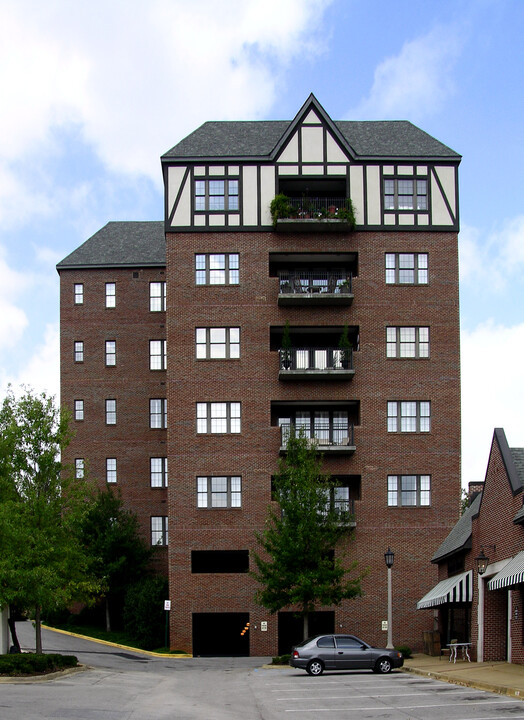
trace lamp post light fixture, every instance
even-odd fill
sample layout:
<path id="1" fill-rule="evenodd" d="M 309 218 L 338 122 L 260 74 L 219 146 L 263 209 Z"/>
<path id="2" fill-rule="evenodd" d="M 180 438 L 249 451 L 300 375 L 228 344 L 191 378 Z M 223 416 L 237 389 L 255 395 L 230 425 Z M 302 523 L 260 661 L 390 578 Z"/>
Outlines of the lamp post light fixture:
<path id="1" fill-rule="evenodd" d="M 386 565 L 388 573 L 388 615 L 387 638 L 386 649 L 393 649 L 392 634 L 392 580 L 391 571 L 394 560 L 394 554 L 389 547 L 387 551 L 384 555 Z"/>
<path id="2" fill-rule="evenodd" d="M 483 547 L 482 546 L 479 555 L 475 558 L 477 566 L 477 570 L 479 575 L 483 575 L 484 574 L 489 563 L 489 559 L 484 553 Z"/>

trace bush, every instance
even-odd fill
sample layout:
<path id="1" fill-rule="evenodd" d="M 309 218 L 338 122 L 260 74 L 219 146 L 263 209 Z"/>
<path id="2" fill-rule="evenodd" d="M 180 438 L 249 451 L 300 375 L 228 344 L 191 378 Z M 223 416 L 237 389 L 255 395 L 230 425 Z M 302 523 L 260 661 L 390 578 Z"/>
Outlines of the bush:
<path id="1" fill-rule="evenodd" d="M 272 658 L 272 664 L 275 665 L 288 665 L 290 660 L 290 654 L 285 654 L 281 656 L 276 656 Z"/>
<path id="2" fill-rule="evenodd" d="M 400 646 L 395 646 L 395 649 L 400 652 L 401 652 L 404 659 L 410 659 L 412 655 L 412 651 L 410 647 L 406 645 L 398 645 Z"/>
<path id="3" fill-rule="evenodd" d="M 4 655 L 0 655 L 0 675 L 9 676 L 35 675 L 44 674 L 61 670 L 67 668 L 78 666 L 78 659 L 74 656 L 66 656 L 58 654 L 45 654 L 23 653 L 22 654 Z"/>
<path id="4" fill-rule="evenodd" d="M 124 608 L 124 623 L 125 631 L 133 638 L 140 648 L 150 650 L 164 645 L 165 639 L 165 620 L 164 601 L 168 596 L 168 580 L 163 577 L 158 576 L 147 578 L 130 587 L 126 594 Z"/>

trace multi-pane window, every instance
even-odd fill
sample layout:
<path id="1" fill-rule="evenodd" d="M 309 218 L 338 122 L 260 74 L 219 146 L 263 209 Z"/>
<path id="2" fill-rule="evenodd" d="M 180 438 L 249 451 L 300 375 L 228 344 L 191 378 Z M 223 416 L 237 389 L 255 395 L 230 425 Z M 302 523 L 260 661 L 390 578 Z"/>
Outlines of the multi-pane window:
<path id="1" fill-rule="evenodd" d="M 428 253 L 386 253 L 385 257 L 386 277 L 386 284 L 428 284 Z"/>
<path id="2" fill-rule="evenodd" d="M 424 211 L 428 209 L 427 190 L 427 179 L 384 179 L 384 206 L 385 210 L 417 210 Z"/>
<path id="3" fill-rule="evenodd" d="M 106 458 L 106 483 L 117 483 L 117 462 L 116 458 Z"/>
<path id="4" fill-rule="evenodd" d="M 82 341 L 75 341 L 74 344 L 74 358 L 75 362 L 83 362 L 84 360 L 84 342 Z"/>
<path id="5" fill-rule="evenodd" d="M 116 284 L 113 282 L 105 284 L 105 302 L 106 308 L 112 308 L 116 306 Z"/>
<path id="6" fill-rule="evenodd" d="M 150 340 L 150 370 L 165 370 L 167 366 L 167 342 L 164 338 L 163 340 Z"/>
<path id="7" fill-rule="evenodd" d="M 281 431 L 282 445 L 286 445 L 293 427 L 297 435 L 316 440 L 318 445 L 347 445 L 350 441 L 352 426 L 350 428 L 348 411 L 332 411 L 324 410 L 308 411 L 298 410 L 288 417 L 280 417 L 278 421 Z"/>
<path id="8" fill-rule="evenodd" d="M 80 479 L 84 478 L 85 468 L 85 463 L 83 458 L 76 458 L 75 461 L 75 477 L 76 479 Z"/>
<path id="9" fill-rule="evenodd" d="M 235 285 L 239 283 L 239 253 L 230 253 L 228 254 L 197 254 L 195 257 L 195 279 L 196 285 Z"/>
<path id="10" fill-rule="evenodd" d="M 386 327 L 387 353 L 387 358 L 429 358 L 429 327 Z"/>
<path id="11" fill-rule="evenodd" d="M 236 327 L 231 328 L 227 327 L 219 328 L 196 328 L 196 355 L 197 359 L 231 359 L 240 357 L 240 328 Z"/>
<path id="12" fill-rule="evenodd" d="M 345 485 L 337 486 L 324 491 L 326 498 L 326 513 L 332 509 L 339 515 L 351 513 L 352 503 L 350 503 L 350 491 L 349 487 Z"/>
<path id="13" fill-rule="evenodd" d="M 201 476 L 197 478 L 197 506 L 200 508 L 241 508 L 241 476 Z"/>
<path id="14" fill-rule="evenodd" d="M 167 457 L 150 457 L 150 481 L 151 487 L 168 487 L 168 461 Z"/>
<path id="15" fill-rule="evenodd" d="M 163 398 L 156 398 L 154 399 L 150 399 L 150 428 L 155 429 L 163 429 L 167 428 L 167 399 Z"/>
<path id="16" fill-rule="evenodd" d="M 84 302 L 84 287 L 83 283 L 75 283 L 74 286 L 74 303 L 77 304 L 83 304 Z"/>
<path id="17" fill-rule="evenodd" d="M 387 424 L 388 432 L 429 432 L 431 428 L 431 414 L 429 401 L 391 401 L 387 403 L 388 417 Z"/>
<path id="18" fill-rule="evenodd" d="M 116 341 L 111 340 L 105 342 L 105 362 L 106 366 L 116 366 Z"/>
<path id="19" fill-rule="evenodd" d="M 74 419 L 78 421 L 84 420 L 84 400 L 79 399 L 74 401 Z"/>
<path id="20" fill-rule="evenodd" d="M 168 546 L 168 516 L 151 516 L 151 544 L 154 546 Z"/>
<path id="21" fill-rule="evenodd" d="M 241 403 L 237 402 L 208 402 L 206 403 L 197 403 L 197 433 L 241 433 Z"/>
<path id="22" fill-rule="evenodd" d="M 166 284 L 165 280 L 160 282 L 150 282 L 150 312 L 160 312 L 166 310 Z"/>
<path id="23" fill-rule="evenodd" d="M 401 506 L 405 507 L 422 506 L 429 506 L 431 503 L 431 481 L 429 475 L 390 475 L 388 478 L 388 506 Z"/>
<path id="24" fill-rule="evenodd" d="M 195 180 L 195 210 L 200 211 L 213 210 L 218 211 L 225 210 L 234 211 L 238 211 L 239 207 L 239 183 L 237 179 L 211 179 L 207 180 Z"/>
<path id="25" fill-rule="evenodd" d="M 116 425 L 116 399 L 106 399 L 105 404 L 106 425 Z"/>

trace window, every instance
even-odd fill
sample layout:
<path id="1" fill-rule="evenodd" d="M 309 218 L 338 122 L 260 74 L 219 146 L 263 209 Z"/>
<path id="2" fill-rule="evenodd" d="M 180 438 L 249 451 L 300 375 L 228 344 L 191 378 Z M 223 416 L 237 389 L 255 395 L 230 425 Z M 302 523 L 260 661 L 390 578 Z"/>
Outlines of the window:
<path id="1" fill-rule="evenodd" d="M 84 420 L 84 401 L 82 400 L 75 400 L 74 403 L 74 419 L 78 421 L 80 421 Z"/>
<path id="2" fill-rule="evenodd" d="M 237 179 L 226 180 L 224 179 L 212 179 L 208 180 L 195 180 L 195 211 L 238 211 L 239 207 L 239 183 Z"/>
<path id="3" fill-rule="evenodd" d="M 200 508 L 241 508 L 241 476 L 206 476 L 204 477 L 197 477 L 197 506 Z"/>
<path id="4" fill-rule="evenodd" d="M 150 481 L 151 487 L 159 487 L 163 488 L 168 486 L 168 461 L 167 457 L 152 457 L 150 460 Z"/>
<path id="5" fill-rule="evenodd" d="M 105 302 L 106 308 L 114 308 L 116 305 L 116 285 L 113 281 L 112 283 L 105 283 L 105 295 L 106 299 Z"/>
<path id="6" fill-rule="evenodd" d="M 346 485 L 340 485 L 342 486 L 337 486 L 324 491 L 326 498 L 326 512 L 332 509 L 339 515 L 352 513 L 353 504 L 350 500 L 350 488 Z"/>
<path id="7" fill-rule="evenodd" d="M 84 287 L 83 283 L 75 283 L 74 286 L 74 303 L 78 305 L 79 304 L 83 304 L 84 302 Z"/>
<path id="8" fill-rule="evenodd" d="M 429 358 L 429 327 L 389 327 L 386 329 L 387 339 L 387 358 Z"/>
<path id="9" fill-rule="evenodd" d="M 150 282 L 150 312 L 160 312 L 166 310 L 166 284 L 165 280 L 160 282 Z"/>
<path id="10" fill-rule="evenodd" d="M 151 516 L 151 544 L 154 546 L 168 546 L 168 516 Z"/>
<path id="11" fill-rule="evenodd" d="M 311 411 L 307 410 L 301 411 L 297 410 L 288 417 L 280 417 L 278 421 L 281 431 L 281 442 L 284 447 L 287 443 L 293 425 L 297 435 L 301 433 L 307 438 L 315 439 L 319 445 L 345 445 L 352 444 L 352 425 L 350 425 L 348 411 L 333 411 L 323 410 Z"/>
<path id="12" fill-rule="evenodd" d="M 386 284 L 428 284 L 428 253 L 386 253 L 385 257 L 386 273 Z"/>
<path id="13" fill-rule="evenodd" d="M 165 398 L 159 399 L 150 399 L 150 428 L 155 429 L 163 429 L 167 428 L 167 401 Z"/>
<path id="14" fill-rule="evenodd" d="M 429 432 L 431 428 L 430 401 L 389 401 L 387 405 L 388 416 L 387 425 L 388 432 Z"/>
<path id="15" fill-rule="evenodd" d="M 75 341 L 74 344 L 74 361 L 78 363 L 80 363 L 84 361 L 84 345 L 83 341 Z"/>
<path id="16" fill-rule="evenodd" d="M 235 285 L 239 283 L 239 256 L 237 252 L 230 254 L 197 254 L 195 257 L 195 279 L 196 285 Z"/>
<path id="17" fill-rule="evenodd" d="M 167 344 L 166 340 L 150 340 L 150 370 L 166 370 L 167 364 Z"/>
<path id="18" fill-rule="evenodd" d="M 78 458 L 76 459 L 75 460 L 75 477 L 76 479 L 80 479 L 84 478 L 85 466 L 84 459 L 82 458 Z"/>
<path id="19" fill-rule="evenodd" d="M 249 570 L 249 554 L 248 550 L 193 550 L 191 553 L 191 573 L 247 573 Z"/>
<path id="20" fill-rule="evenodd" d="M 106 399 L 105 403 L 106 423 L 108 425 L 116 425 L 116 399 Z"/>
<path id="21" fill-rule="evenodd" d="M 197 403 L 197 433 L 241 433 L 241 403 L 237 402 L 211 402 L 209 403 Z"/>
<path id="22" fill-rule="evenodd" d="M 197 359 L 231 359 L 240 357 L 240 328 L 236 327 L 232 328 L 226 327 L 220 328 L 196 328 L 196 355 Z"/>
<path id="23" fill-rule="evenodd" d="M 106 458 L 106 483 L 117 483 L 117 462 L 116 458 Z"/>
<path id="24" fill-rule="evenodd" d="M 116 341 L 105 341 L 105 362 L 106 366 L 116 366 Z"/>
<path id="25" fill-rule="evenodd" d="M 423 179 L 384 179 L 384 210 L 413 210 L 426 211 L 428 208 L 427 193 L 427 180 Z"/>
<path id="26" fill-rule="evenodd" d="M 388 478 L 388 506 L 430 506 L 430 475 L 390 475 Z"/>

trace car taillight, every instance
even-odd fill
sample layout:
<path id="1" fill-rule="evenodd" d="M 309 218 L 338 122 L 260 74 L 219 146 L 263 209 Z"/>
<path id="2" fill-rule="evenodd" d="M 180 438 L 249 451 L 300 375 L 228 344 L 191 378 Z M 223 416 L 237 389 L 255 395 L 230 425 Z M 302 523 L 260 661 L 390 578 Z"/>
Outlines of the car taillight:
<path id="1" fill-rule="evenodd" d="M 299 652 L 296 650 L 294 650 L 293 653 L 293 658 L 299 658 L 300 656 L 299 657 Z"/>

